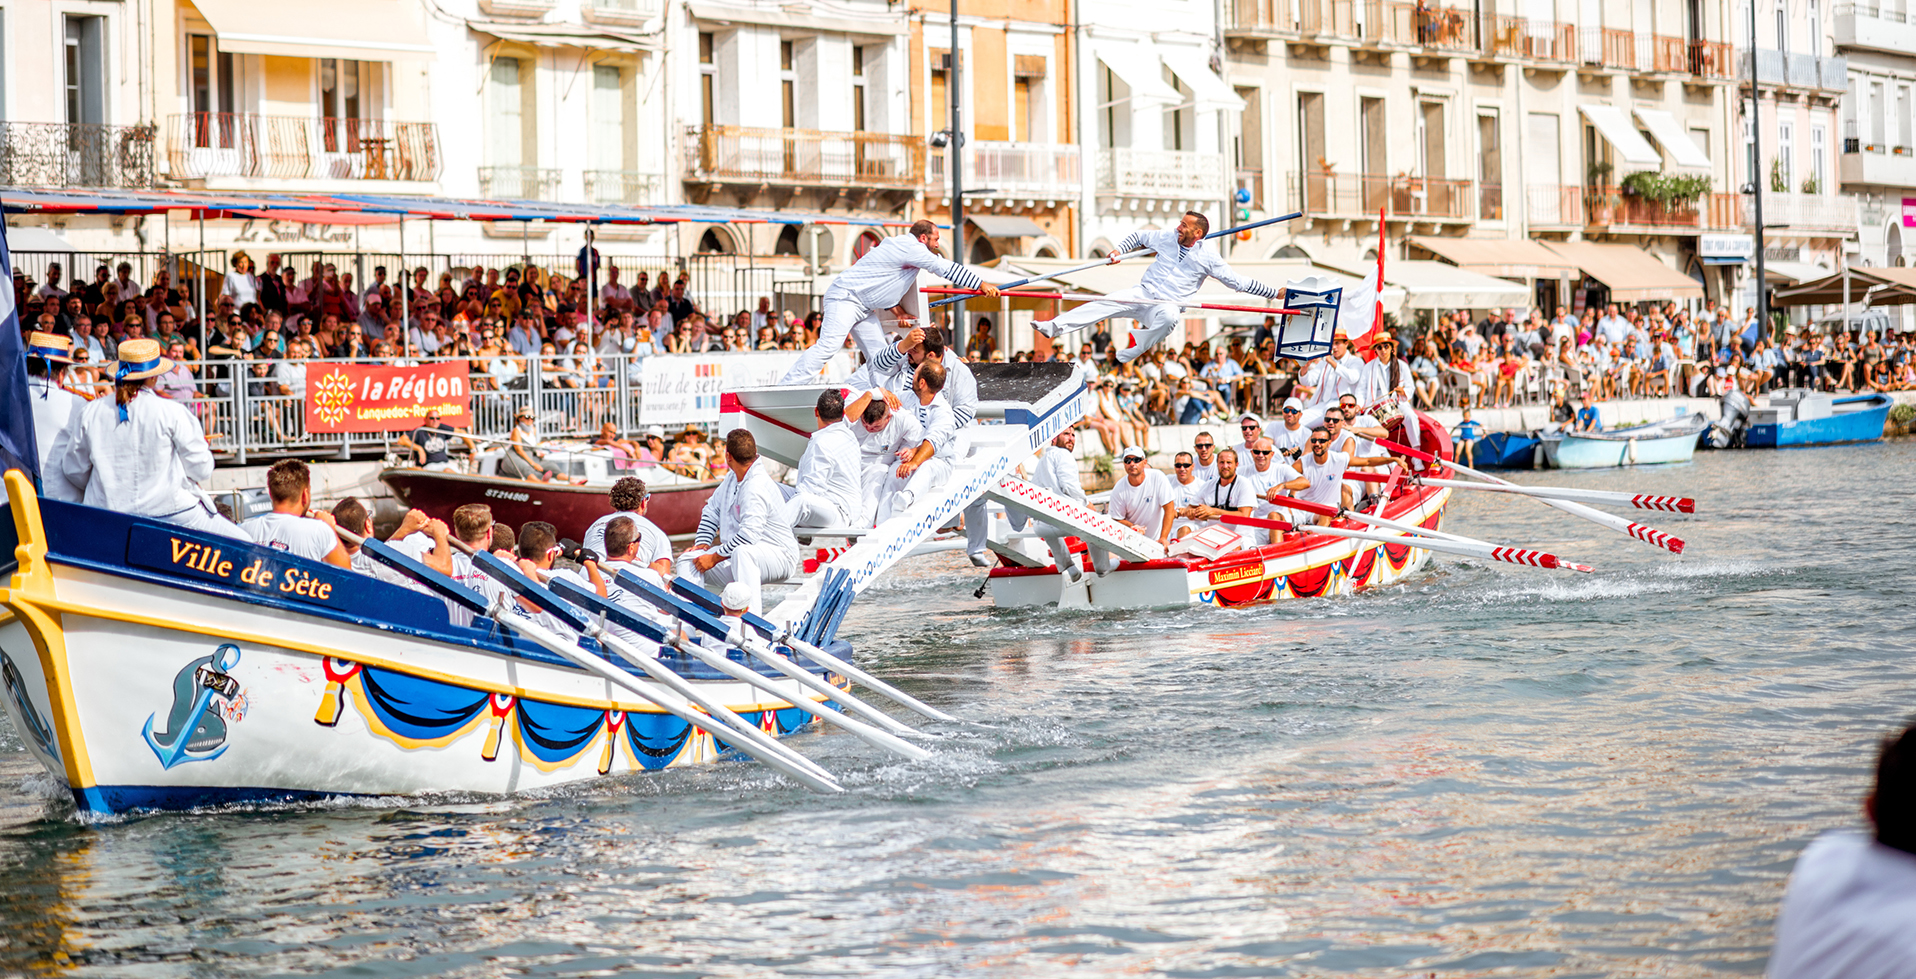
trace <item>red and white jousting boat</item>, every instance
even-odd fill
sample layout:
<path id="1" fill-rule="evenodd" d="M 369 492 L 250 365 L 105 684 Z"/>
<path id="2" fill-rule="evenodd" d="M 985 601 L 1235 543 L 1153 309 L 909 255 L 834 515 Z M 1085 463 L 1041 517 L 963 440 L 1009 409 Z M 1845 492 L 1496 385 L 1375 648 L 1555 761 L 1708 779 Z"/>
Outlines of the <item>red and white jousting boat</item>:
<path id="1" fill-rule="evenodd" d="M 1231 606 L 1285 599 L 1347 595 L 1362 589 L 1393 583 L 1420 571 L 1428 562 L 1431 550 L 1416 544 L 1408 533 L 1383 530 L 1351 518 L 1340 518 L 1331 527 L 1389 540 L 1346 538 L 1294 531 L 1277 533 L 1270 544 L 1244 547 L 1214 556 L 1186 553 L 1120 563 L 1102 578 L 1092 572 L 1087 548 L 1076 537 L 1066 539 L 1086 573 L 1079 583 L 1072 585 L 1054 564 L 1018 566 L 1011 559 L 989 572 L 989 592 L 999 606 L 1121 607 L 1196 604 Z M 1385 485 L 1385 500 L 1370 512 L 1384 519 L 1433 531 L 1439 530 L 1452 489 L 1397 480 Z M 1450 440 L 1441 425 L 1424 417 L 1419 448 L 1447 464 L 1451 456 Z M 1447 465 L 1427 467 L 1430 476 L 1450 475 Z M 1042 545 L 1025 553 L 1044 551 Z"/>

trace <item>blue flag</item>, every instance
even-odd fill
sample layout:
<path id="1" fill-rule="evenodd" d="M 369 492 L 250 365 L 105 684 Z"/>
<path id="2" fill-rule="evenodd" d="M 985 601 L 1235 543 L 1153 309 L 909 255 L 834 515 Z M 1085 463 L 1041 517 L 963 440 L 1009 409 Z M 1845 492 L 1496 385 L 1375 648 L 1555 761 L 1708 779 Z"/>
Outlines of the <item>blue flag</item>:
<path id="1" fill-rule="evenodd" d="M 5 238 L 4 224 L 0 221 L 0 472 L 15 469 L 25 471 L 38 488 L 40 483 L 39 460 L 20 323 L 12 279 L 11 253 Z"/>

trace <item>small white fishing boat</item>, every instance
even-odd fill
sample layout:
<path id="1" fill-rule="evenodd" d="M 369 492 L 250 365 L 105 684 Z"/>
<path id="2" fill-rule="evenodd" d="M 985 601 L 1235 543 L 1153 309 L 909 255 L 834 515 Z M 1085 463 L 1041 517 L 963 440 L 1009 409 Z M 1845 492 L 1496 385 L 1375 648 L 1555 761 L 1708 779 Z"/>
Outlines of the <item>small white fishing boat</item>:
<path id="1" fill-rule="evenodd" d="M 1693 458 L 1699 435 L 1710 423 L 1700 412 L 1661 421 L 1612 430 L 1546 433 L 1541 437 L 1545 457 L 1550 468 L 1579 469 L 1689 462 Z"/>

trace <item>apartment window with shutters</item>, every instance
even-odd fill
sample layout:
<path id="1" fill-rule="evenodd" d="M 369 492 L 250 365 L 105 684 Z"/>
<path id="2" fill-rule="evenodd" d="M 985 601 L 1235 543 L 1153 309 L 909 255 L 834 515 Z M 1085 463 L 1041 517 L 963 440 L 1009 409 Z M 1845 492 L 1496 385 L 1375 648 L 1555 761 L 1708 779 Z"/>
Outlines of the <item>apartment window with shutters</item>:
<path id="1" fill-rule="evenodd" d="M 232 55 L 218 51 L 211 35 L 189 34 L 187 38 L 188 86 L 194 145 L 201 148 L 231 148 L 238 134 L 231 114 L 235 107 L 234 61 Z"/>
<path id="2" fill-rule="evenodd" d="M 949 52 L 943 49 L 930 49 L 930 81 L 928 115 L 931 120 L 930 130 L 934 132 L 942 131 L 948 128 L 948 115 L 949 103 L 948 76 Z"/>
<path id="3" fill-rule="evenodd" d="M 794 41 L 780 41 L 780 74 L 782 117 L 782 125 L 786 128 L 796 127 L 796 83 Z"/>
<path id="4" fill-rule="evenodd" d="M 1385 99 L 1365 97 L 1359 99 L 1360 145 L 1360 172 L 1367 175 L 1380 176 L 1388 174 L 1387 145 L 1387 119 Z"/>
<path id="5" fill-rule="evenodd" d="M 105 85 L 104 18 L 97 16 L 69 16 L 64 17 L 65 36 L 64 51 L 64 89 L 66 108 L 66 121 L 70 124 L 97 124 L 105 121 Z"/>
<path id="6" fill-rule="evenodd" d="M 1794 124 L 1788 121 L 1779 121 L 1777 132 L 1777 163 L 1775 171 L 1780 178 L 1783 192 L 1793 192 L 1797 189 L 1794 183 Z M 1769 175 L 1765 174 L 1763 179 L 1767 179 Z"/>
<path id="7" fill-rule="evenodd" d="M 1501 144 L 1498 113 L 1494 110 L 1480 110 L 1477 117 L 1479 152 L 1479 220 L 1503 221 L 1502 174 Z"/>
<path id="8" fill-rule="evenodd" d="M 1041 55 L 1017 55 L 1013 57 L 1012 128 L 1011 138 L 1015 141 L 1050 141 L 1045 139 L 1044 84 L 1047 72 L 1046 58 Z"/>
<path id="9" fill-rule="evenodd" d="M 1715 156 L 1711 144 L 1710 132 L 1708 128 L 1697 127 L 1687 130 L 1691 140 L 1702 152 L 1707 159 L 1714 160 Z"/>
<path id="10" fill-rule="evenodd" d="M 866 127 L 865 49 L 861 46 L 853 45 L 851 50 L 852 60 L 852 94 L 853 128 L 854 132 L 864 132 Z"/>
<path id="11" fill-rule="evenodd" d="M 1813 125 L 1810 130 L 1810 178 L 1814 183 L 1816 193 L 1828 193 L 1830 189 L 1827 168 L 1827 136 L 1826 127 L 1819 125 Z"/>
<path id="12" fill-rule="evenodd" d="M 1324 114 L 1324 98 L 1322 93 L 1305 92 L 1298 95 L 1299 195 L 1303 208 L 1311 213 L 1322 213 L 1329 209 L 1332 192 L 1332 165 L 1324 158 L 1327 151 Z"/>
<path id="13" fill-rule="evenodd" d="M 714 34 L 710 32 L 701 32 L 698 36 L 698 59 L 700 79 L 701 109 L 701 119 L 704 126 L 709 128 L 714 124 L 716 103 L 716 68 L 714 56 L 715 40 Z"/>
<path id="14" fill-rule="evenodd" d="M 598 65 L 593 67 L 591 112 L 592 118 L 592 148 L 593 168 L 602 171 L 628 171 L 634 169 L 634 148 L 630 139 L 627 116 L 631 101 L 625 98 L 626 69 L 615 65 Z"/>
<path id="15" fill-rule="evenodd" d="M 492 166 L 507 168 L 533 165 L 536 157 L 530 134 L 532 118 L 529 102 L 531 93 L 529 65 L 517 57 L 500 57 L 493 60 L 490 71 L 488 98 L 492 129 L 489 149 Z"/>
<path id="16" fill-rule="evenodd" d="M 1186 128 L 1193 116 L 1189 108 L 1191 93 L 1167 66 L 1162 69 L 1163 78 L 1167 85 L 1180 96 L 1179 107 L 1165 113 L 1165 126 L 1164 149 L 1175 151 L 1184 151 L 1187 147 L 1187 139 Z"/>
<path id="17" fill-rule="evenodd" d="M 359 153 L 358 139 L 361 135 L 355 121 L 366 117 L 361 94 L 368 89 L 366 65 L 360 61 L 345 59 L 318 59 L 317 68 L 320 97 L 321 137 L 325 152 Z"/>
<path id="18" fill-rule="evenodd" d="M 1911 89 L 1907 86 L 1899 86 L 1896 107 L 1896 121 L 1897 137 L 1894 144 L 1902 153 L 1907 154 L 1912 144 L 1912 122 L 1911 115 L 1913 110 Z"/>

